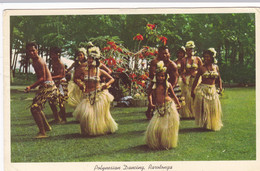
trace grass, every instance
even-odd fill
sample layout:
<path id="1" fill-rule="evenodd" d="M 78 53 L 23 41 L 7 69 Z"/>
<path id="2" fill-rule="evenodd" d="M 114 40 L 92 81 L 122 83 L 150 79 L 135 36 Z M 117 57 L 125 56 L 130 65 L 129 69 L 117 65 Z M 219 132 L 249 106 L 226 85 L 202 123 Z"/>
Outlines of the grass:
<path id="1" fill-rule="evenodd" d="M 62 125 L 52 124 L 53 130 L 48 133 L 50 137 L 46 139 L 33 139 L 38 131 L 37 127 L 29 111 L 26 107 L 31 104 L 34 93 L 24 94 L 21 90 L 17 89 L 11 91 L 11 162 L 78 162 L 109 161 L 206 161 L 229 160 L 256 160 L 256 107 L 255 88 L 238 88 L 226 89 L 224 95 L 221 99 L 223 114 L 223 122 L 224 126 L 219 132 L 207 131 L 199 128 L 195 125 L 194 120 L 181 120 L 178 145 L 176 149 L 154 151 L 149 149 L 145 144 L 144 137 L 144 133 L 149 122 L 145 118 L 145 107 L 139 108 L 122 108 L 116 107 L 111 109 L 112 116 L 119 125 L 119 130 L 113 134 L 93 137 L 80 135 L 80 130 L 79 123 L 75 121 L 71 114 L 73 108 L 67 107 L 68 117 L 68 124 Z M 46 102 L 46 107 L 44 111 L 48 119 L 52 121 L 53 117 L 49 106 Z"/>

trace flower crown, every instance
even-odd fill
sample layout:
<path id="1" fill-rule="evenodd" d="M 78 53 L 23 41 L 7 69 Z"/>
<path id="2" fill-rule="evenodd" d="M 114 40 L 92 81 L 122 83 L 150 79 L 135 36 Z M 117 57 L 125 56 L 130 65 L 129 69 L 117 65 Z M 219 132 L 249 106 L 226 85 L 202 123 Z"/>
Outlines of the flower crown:
<path id="1" fill-rule="evenodd" d="M 79 48 L 78 47 L 78 52 L 82 52 L 86 57 L 86 49 L 83 47 Z"/>
<path id="2" fill-rule="evenodd" d="M 88 55 L 91 57 L 96 58 L 94 59 L 99 59 L 101 55 L 99 54 L 101 54 L 100 51 L 99 47 L 93 46 L 95 47 L 90 47 L 88 50 Z"/>
<path id="3" fill-rule="evenodd" d="M 213 48 L 209 48 L 208 50 L 213 53 L 213 58 L 215 58 L 217 53 L 215 49 Z"/>
<path id="4" fill-rule="evenodd" d="M 162 72 L 166 72 L 167 68 L 164 66 L 164 62 L 162 61 L 161 61 L 157 63 L 156 73 Z"/>
<path id="5" fill-rule="evenodd" d="M 186 51 L 186 50 L 184 46 L 180 46 L 182 47 L 179 49 L 182 49 L 185 53 Z"/>
<path id="6" fill-rule="evenodd" d="M 185 47 L 188 48 L 195 48 L 195 44 L 194 41 L 190 41 L 186 42 L 186 43 Z"/>

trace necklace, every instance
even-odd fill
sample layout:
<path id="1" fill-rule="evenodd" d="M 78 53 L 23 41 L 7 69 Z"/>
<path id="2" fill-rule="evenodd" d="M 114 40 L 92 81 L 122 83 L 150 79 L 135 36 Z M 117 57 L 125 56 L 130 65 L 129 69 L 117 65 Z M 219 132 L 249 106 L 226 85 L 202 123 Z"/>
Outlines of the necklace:
<path id="1" fill-rule="evenodd" d="M 91 92 L 88 93 L 88 97 L 91 105 L 93 105 L 95 103 L 97 90 L 96 88 L 97 84 L 97 80 L 95 80 L 95 88 L 94 97 Z M 88 66 L 88 87 L 90 87 L 90 69 Z M 96 78 L 97 76 L 97 70 L 96 72 Z"/>
<path id="2" fill-rule="evenodd" d="M 166 111 L 166 89 L 164 89 L 165 93 L 164 91 L 164 99 L 163 110 L 160 110 L 160 108 L 158 104 L 154 105 L 156 106 L 156 110 L 159 114 L 161 117 L 165 115 Z M 155 100 L 156 98 L 156 92 L 155 94 Z"/>

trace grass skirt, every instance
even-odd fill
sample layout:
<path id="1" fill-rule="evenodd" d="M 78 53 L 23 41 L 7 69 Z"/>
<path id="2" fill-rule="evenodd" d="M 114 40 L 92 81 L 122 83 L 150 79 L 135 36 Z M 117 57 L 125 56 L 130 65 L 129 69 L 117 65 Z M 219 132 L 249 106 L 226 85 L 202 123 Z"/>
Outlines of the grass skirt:
<path id="1" fill-rule="evenodd" d="M 177 146 L 178 137 L 179 125 L 179 115 L 177 111 L 175 103 L 172 101 L 170 101 L 155 110 L 154 115 L 151 120 L 149 124 L 145 133 L 145 141 L 149 148 L 154 149 L 169 149 Z M 160 115 L 160 113 L 163 113 L 164 113 L 164 115 Z M 165 107 L 165 114 L 164 112 L 164 106 Z M 158 109 L 160 112 L 159 114 Z"/>
<path id="2" fill-rule="evenodd" d="M 183 107 L 186 105 L 184 94 L 183 91 L 184 88 L 182 88 L 186 85 L 184 85 L 181 77 L 180 78 L 179 76 L 177 85 L 179 85 L 179 87 L 181 90 L 181 94 L 178 96 L 177 96 L 181 105 L 181 107 L 178 111 L 179 114 L 181 118 L 188 118 L 189 115 L 188 114 L 190 113 L 188 109 L 188 108 Z"/>
<path id="3" fill-rule="evenodd" d="M 216 131 L 220 130 L 223 125 L 221 119 L 222 113 L 221 106 L 219 98 L 219 96 L 217 93 L 215 85 L 200 84 L 195 90 L 195 94 L 194 109 L 196 114 L 195 119 L 196 124 L 207 129 L 208 129 Z"/>
<path id="4" fill-rule="evenodd" d="M 70 82 L 69 80 L 68 89 L 68 103 L 70 106 L 75 107 L 81 102 L 84 96 L 78 85 L 74 83 L 75 82 L 71 80 Z"/>
<path id="5" fill-rule="evenodd" d="M 193 98 L 191 96 L 191 91 L 192 85 L 194 81 L 195 77 L 187 76 L 186 77 L 186 84 L 182 83 L 181 87 L 182 89 L 182 95 L 184 96 L 185 100 L 185 104 L 182 108 L 180 113 L 182 118 L 194 118 L 195 116 L 194 112 L 193 111 Z"/>
<path id="6" fill-rule="evenodd" d="M 81 130 L 81 134 L 94 135 L 100 135 L 115 132 L 118 128 L 117 124 L 112 117 L 110 111 L 110 103 L 113 101 L 114 97 L 107 91 L 109 90 L 104 90 L 96 93 L 96 98 L 95 102 L 92 106 L 91 104 L 88 97 L 85 96 L 83 100 L 78 105 L 73 113 L 73 115 L 80 123 Z"/>

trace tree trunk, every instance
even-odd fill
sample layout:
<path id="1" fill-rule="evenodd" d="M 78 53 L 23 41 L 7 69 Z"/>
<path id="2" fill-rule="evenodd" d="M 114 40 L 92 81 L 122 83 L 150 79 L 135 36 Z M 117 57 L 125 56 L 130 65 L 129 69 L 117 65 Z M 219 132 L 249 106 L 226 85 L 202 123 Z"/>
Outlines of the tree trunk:
<path id="1" fill-rule="evenodd" d="M 239 50 L 239 64 L 241 64 L 241 66 L 244 62 L 244 48 L 242 46 L 240 40 L 239 43 L 239 48 L 238 46 Z"/>

